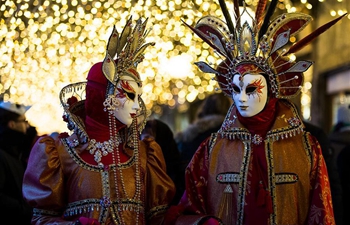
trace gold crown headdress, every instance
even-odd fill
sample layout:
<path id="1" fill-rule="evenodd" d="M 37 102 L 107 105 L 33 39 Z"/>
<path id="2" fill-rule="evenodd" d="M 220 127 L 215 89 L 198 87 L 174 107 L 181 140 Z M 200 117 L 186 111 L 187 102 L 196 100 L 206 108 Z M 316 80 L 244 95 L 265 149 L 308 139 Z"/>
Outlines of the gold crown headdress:
<path id="1" fill-rule="evenodd" d="M 145 29 L 147 22 L 147 18 L 143 23 L 141 19 L 137 20 L 135 27 L 132 26 L 132 17 L 130 17 L 127 22 L 120 35 L 119 34 L 114 26 L 107 45 L 105 58 L 102 64 L 102 69 L 101 73 L 108 79 L 106 93 L 106 98 L 110 95 L 114 94 L 116 84 L 117 84 L 121 76 L 129 76 L 132 80 L 137 82 L 141 86 L 140 76 L 136 70 L 137 66 L 144 58 L 143 53 L 146 48 L 155 43 L 145 43 L 145 39 L 149 32 Z M 67 125 L 69 130 L 74 130 L 74 133 L 78 135 L 83 143 L 88 142 L 88 136 L 85 130 L 84 118 L 85 116 L 84 106 L 86 94 L 86 87 L 87 81 L 66 85 L 60 92 L 60 100 L 64 110 L 63 118 Z M 141 126 L 139 123 L 139 133 L 143 128 L 146 117 L 146 109 L 143 100 L 139 97 L 141 109 L 138 113 L 139 122 L 143 123 Z M 99 71 L 95 71 L 97 77 L 99 77 Z"/>
<path id="2" fill-rule="evenodd" d="M 272 0 L 265 15 L 265 10 L 268 0 L 259 0 L 254 18 L 248 13 L 245 6 L 243 12 L 247 14 L 252 20 L 252 26 L 246 20 L 241 26 L 242 18 L 239 9 L 238 1 L 234 0 L 233 5 L 236 24 L 233 23 L 224 0 L 219 1 L 226 23 L 215 16 L 207 16 L 200 19 L 194 28 L 184 22 L 187 26 L 220 55 L 225 58 L 216 69 L 204 62 L 195 62 L 201 71 L 208 73 L 214 73 L 219 85 L 223 92 L 230 96 L 232 93 L 232 83 L 233 75 L 238 74 L 243 75 L 241 71 L 260 71 L 268 76 L 271 87 L 272 94 L 277 98 L 289 98 L 294 96 L 300 92 L 300 88 L 303 83 L 303 74 L 312 64 L 313 62 L 305 61 L 294 62 L 288 58 L 288 54 L 294 53 L 304 47 L 320 34 L 329 28 L 341 19 L 344 15 L 322 26 L 303 39 L 293 45 L 287 50 L 284 48 L 289 42 L 290 37 L 294 36 L 302 30 L 312 20 L 311 16 L 300 13 L 287 13 L 279 16 L 270 22 L 271 17 L 277 4 L 278 0 Z"/>
<path id="3" fill-rule="evenodd" d="M 140 85 L 141 85 L 140 77 L 136 69 L 138 64 L 143 61 L 144 57 L 143 53 L 146 48 L 151 45 L 155 44 L 154 42 L 146 43 L 145 39 L 149 32 L 149 30 L 145 30 L 148 19 L 146 19 L 143 23 L 141 19 L 137 20 L 134 30 L 132 24 L 132 17 L 130 17 L 128 21 L 120 35 L 120 36 L 114 25 L 113 30 L 108 42 L 107 47 L 106 55 L 103 64 L 102 69 L 105 76 L 112 85 L 107 92 L 107 94 L 113 94 L 114 90 L 114 87 L 117 83 L 122 75 L 130 76 L 134 80 Z"/>

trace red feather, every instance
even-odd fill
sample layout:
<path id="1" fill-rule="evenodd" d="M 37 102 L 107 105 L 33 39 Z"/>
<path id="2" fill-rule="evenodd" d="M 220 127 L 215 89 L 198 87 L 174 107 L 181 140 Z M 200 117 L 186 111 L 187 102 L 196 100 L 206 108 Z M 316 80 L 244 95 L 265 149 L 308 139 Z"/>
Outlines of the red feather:
<path id="1" fill-rule="evenodd" d="M 239 5 L 239 1 L 237 0 L 233 0 L 233 4 L 235 17 L 236 25 L 237 28 L 240 28 L 240 21 L 238 20 L 242 19 L 240 17 Z"/>
<path id="2" fill-rule="evenodd" d="M 336 23 L 346 15 L 348 14 L 346 13 L 341 16 L 323 25 L 314 31 L 310 34 L 299 41 L 292 46 L 291 47 L 284 55 L 294 53 L 300 50 L 312 41 L 317 37 L 328 29 Z"/>
<path id="3" fill-rule="evenodd" d="M 265 9 L 267 4 L 267 0 L 259 0 L 259 2 L 258 2 L 255 14 L 255 18 L 257 26 L 257 30 L 259 30 L 262 24 L 262 20 Z"/>

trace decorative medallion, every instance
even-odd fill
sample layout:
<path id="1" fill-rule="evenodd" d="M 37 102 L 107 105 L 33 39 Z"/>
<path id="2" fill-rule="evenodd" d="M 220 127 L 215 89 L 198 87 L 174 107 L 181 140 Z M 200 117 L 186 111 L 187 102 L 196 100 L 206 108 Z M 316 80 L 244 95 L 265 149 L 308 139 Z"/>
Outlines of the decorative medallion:
<path id="1" fill-rule="evenodd" d="M 252 143 L 256 145 L 260 145 L 262 143 L 263 139 L 260 135 L 256 134 L 255 134 L 252 139 Z"/>
<path id="2" fill-rule="evenodd" d="M 108 208 L 111 204 L 111 201 L 109 197 L 107 196 L 103 196 L 100 201 L 100 205 L 104 207 L 104 208 Z"/>
<path id="3" fill-rule="evenodd" d="M 291 118 L 290 119 L 289 117 L 288 122 L 291 126 L 296 127 L 300 125 L 301 123 L 302 122 L 298 119 L 300 118 L 294 117 Z"/>

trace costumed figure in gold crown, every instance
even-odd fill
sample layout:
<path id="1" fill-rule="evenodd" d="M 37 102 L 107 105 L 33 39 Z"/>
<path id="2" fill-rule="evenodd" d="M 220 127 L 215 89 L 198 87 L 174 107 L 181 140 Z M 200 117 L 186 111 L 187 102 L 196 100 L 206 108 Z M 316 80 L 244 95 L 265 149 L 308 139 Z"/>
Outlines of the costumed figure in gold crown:
<path id="1" fill-rule="evenodd" d="M 298 94 L 303 81 L 303 73 L 313 63 L 306 61 L 295 62 L 289 59 L 288 54 L 296 52 L 321 33 L 338 21 L 341 17 L 321 27 L 303 39 L 288 48 L 289 39 L 303 29 L 312 20 L 310 16 L 299 13 L 285 13 L 269 22 L 278 0 L 272 0 L 266 12 L 267 0 L 259 0 L 254 18 L 245 8 L 241 15 L 238 2 L 234 2 L 234 18 L 237 23 L 232 21 L 224 0 L 219 0 L 226 22 L 216 17 L 208 16 L 201 18 L 194 27 L 186 25 L 211 47 L 222 59 L 221 63 L 215 68 L 204 62 L 195 63 L 202 72 L 214 74 L 222 91 L 233 99 L 234 103 L 229 110 L 220 130 L 201 144 L 186 169 L 186 190 L 179 204 L 169 209 L 166 218 L 166 224 L 183 224 L 268 225 L 335 224 L 329 182 L 326 167 L 318 141 L 309 133 L 304 131 L 304 126 L 296 108 L 288 99 Z M 248 22 L 243 20 L 243 13 L 249 17 Z"/>
<path id="2" fill-rule="evenodd" d="M 145 106 L 141 98 L 142 86 L 137 66 L 143 59 L 143 53 L 146 48 L 155 43 L 145 43 L 145 39 L 148 33 L 146 26 L 147 20 L 143 22 L 140 18 L 133 27 L 131 17 L 120 35 L 114 27 L 107 46 L 106 56 L 103 62 L 93 65 L 88 74 L 87 81 L 69 85 L 63 88 L 60 94 L 60 99 L 65 111 L 64 118 L 73 134 L 61 133 L 57 140 L 50 137 L 41 138 L 33 147 L 24 179 L 23 193 L 26 200 L 34 209 L 32 224 L 81 224 L 85 225 L 98 224 L 126 224 L 130 225 L 161 224 L 166 210 L 175 193 L 174 185 L 171 179 L 167 176 L 164 159 L 159 145 L 152 139 L 145 139 L 141 142 L 139 136 L 143 128 L 146 117 Z"/>

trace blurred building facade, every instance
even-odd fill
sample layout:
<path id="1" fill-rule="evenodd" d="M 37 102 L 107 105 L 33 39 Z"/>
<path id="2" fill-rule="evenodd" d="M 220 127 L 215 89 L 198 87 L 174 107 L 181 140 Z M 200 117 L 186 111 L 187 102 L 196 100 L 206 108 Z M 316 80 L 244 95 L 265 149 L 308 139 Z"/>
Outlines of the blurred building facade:
<path id="1" fill-rule="evenodd" d="M 312 91 L 311 114 L 312 122 L 319 125 L 327 131 L 330 131 L 335 122 L 337 109 L 340 104 L 346 103 L 350 103 L 350 28 L 350 18 L 348 14 L 347 17 L 343 19 L 324 34 L 318 37 L 313 46 L 311 55 L 315 63 L 313 70 L 313 75 L 312 82 L 313 86 Z M 328 0 L 319 4 L 316 13 L 315 25 L 318 27 L 337 16 L 350 11 L 350 1 L 340 0 Z"/>

